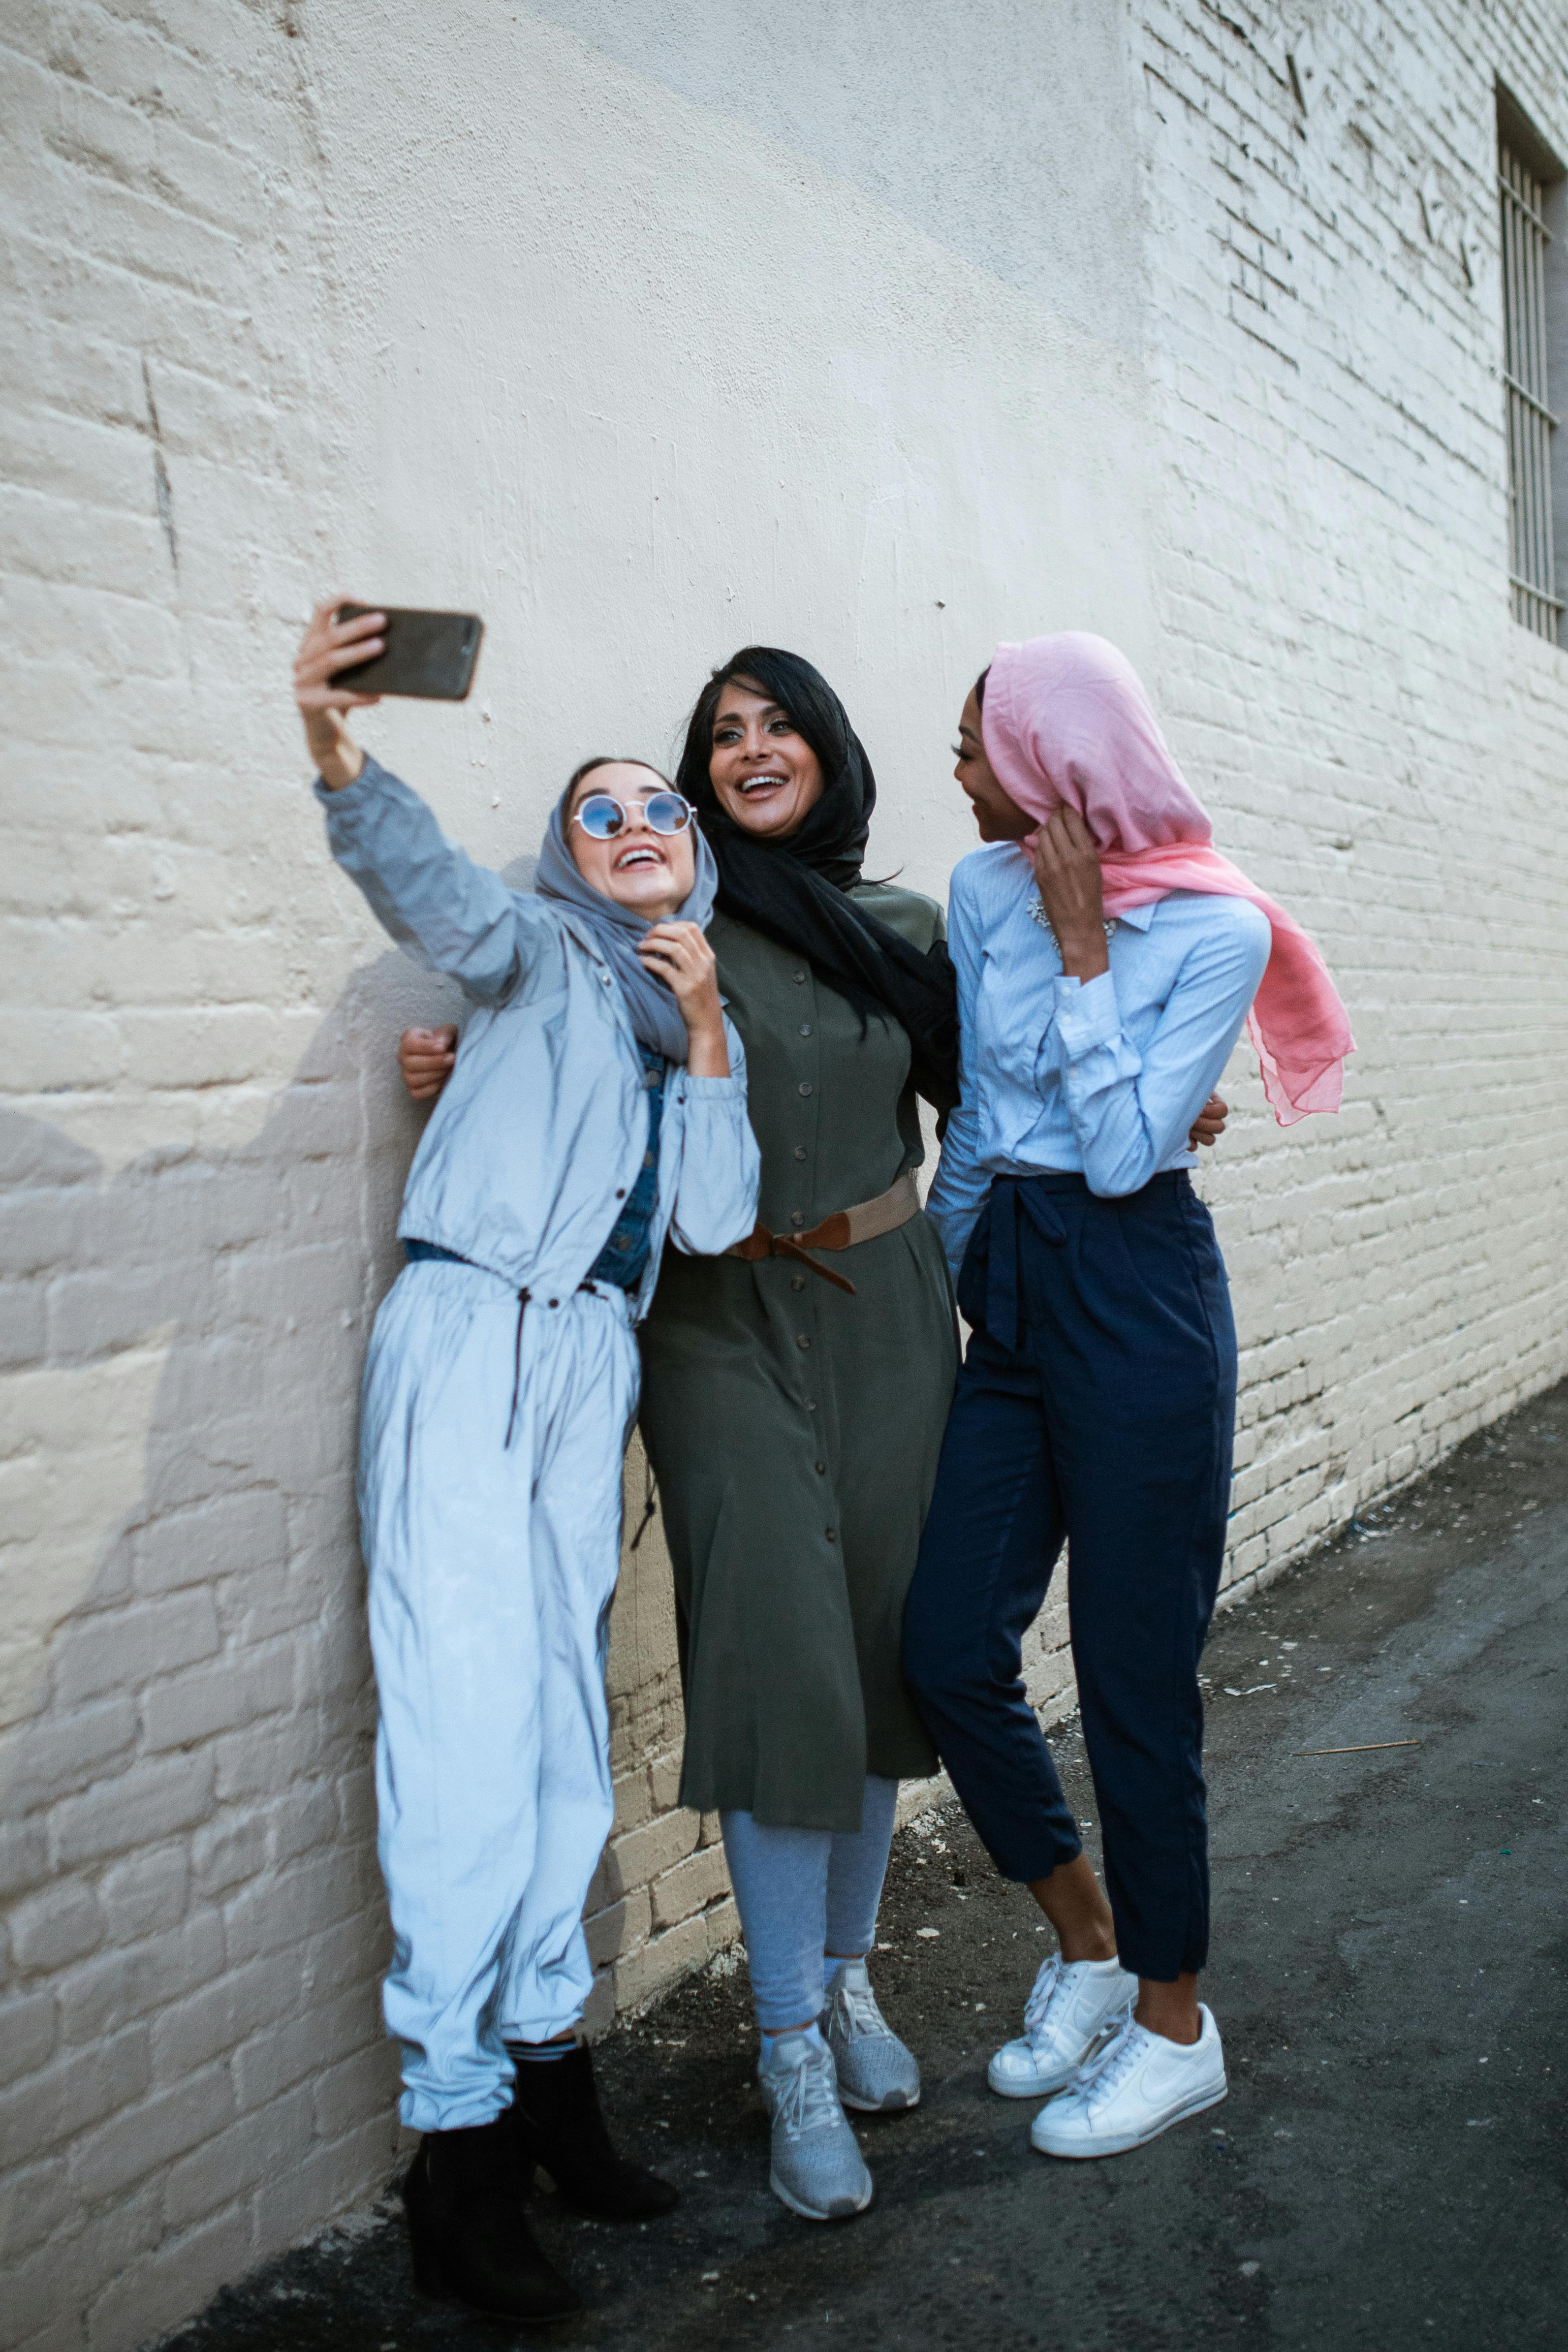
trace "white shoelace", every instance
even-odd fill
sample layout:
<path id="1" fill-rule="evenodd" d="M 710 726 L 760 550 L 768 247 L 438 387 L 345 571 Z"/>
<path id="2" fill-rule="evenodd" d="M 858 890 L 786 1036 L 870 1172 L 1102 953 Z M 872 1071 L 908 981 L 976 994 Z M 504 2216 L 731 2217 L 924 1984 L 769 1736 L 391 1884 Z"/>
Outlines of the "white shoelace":
<path id="1" fill-rule="evenodd" d="M 1067 2097 L 1081 2097 L 1086 2107 L 1098 2105 L 1113 2091 L 1141 2054 L 1141 2030 L 1130 2016 L 1115 2021 L 1103 2039 L 1100 2039 L 1063 2088 Z"/>
<path id="2" fill-rule="evenodd" d="M 1052 2005 L 1064 1989 L 1063 1964 L 1058 1954 L 1047 1963 L 1045 1969 L 1037 1979 L 1026 2005 L 1024 2019 L 1026 2038 L 1033 2042 L 1044 2038 Z"/>
<path id="3" fill-rule="evenodd" d="M 840 2120 L 842 2114 L 831 2065 L 807 2059 L 790 2070 L 790 2078 L 779 2095 L 776 2116 L 793 2135 L 826 2127 Z"/>
<path id="4" fill-rule="evenodd" d="M 846 1980 L 847 1973 L 835 1985 L 833 1998 L 834 2007 L 843 2006 L 850 2035 L 857 2036 L 862 2034 L 890 2036 L 890 2031 L 882 2016 L 870 1982 L 854 1983 Z"/>

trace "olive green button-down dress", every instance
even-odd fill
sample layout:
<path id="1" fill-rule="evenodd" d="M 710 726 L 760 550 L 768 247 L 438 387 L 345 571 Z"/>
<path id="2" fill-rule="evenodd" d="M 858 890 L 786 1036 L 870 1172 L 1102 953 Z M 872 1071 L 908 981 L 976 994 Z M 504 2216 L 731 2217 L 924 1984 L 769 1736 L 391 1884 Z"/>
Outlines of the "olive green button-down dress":
<path id="1" fill-rule="evenodd" d="M 688 1721 L 680 1801 L 695 1809 L 749 1809 L 765 1824 L 858 1831 L 866 1773 L 910 1778 L 935 1770 L 936 1756 L 900 1678 L 900 1625 L 958 1364 L 950 1278 L 936 1233 L 922 1213 L 900 1229 L 823 1258 L 857 1286 L 851 1298 L 788 1259 L 687 1258 L 668 1251 L 643 1339 L 641 1428 L 658 1483 L 676 1583 Z M 891 1017 L 861 1016 L 796 954 L 721 914 L 709 929 L 729 1012 L 746 1046 L 749 1117 L 763 1154 L 759 1217 L 773 1232 L 789 1234 L 881 1193 L 922 1157 L 907 1034 Z M 853 895 L 922 949 L 942 935 L 942 912 L 931 899 L 885 885 L 860 885 Z"/>

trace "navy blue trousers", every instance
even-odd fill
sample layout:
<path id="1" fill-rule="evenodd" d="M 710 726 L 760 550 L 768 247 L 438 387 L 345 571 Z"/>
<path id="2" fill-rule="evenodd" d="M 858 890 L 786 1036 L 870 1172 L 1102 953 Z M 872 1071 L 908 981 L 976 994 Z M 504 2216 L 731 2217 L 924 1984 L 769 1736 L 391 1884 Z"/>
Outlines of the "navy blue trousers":
<path id="1" fill-rule="evenodd" d="M 1236 1393 L 1236 1341 L 1226 1275 L 1208 1214 L 1184 1172 L 1165 1172 L 1128 1198 L 1096 1198 L 1079 1175 L 995 1180 L 959 1276 L 959 1305 L 973 1330 L 948 1425 L 904 1624 L 905 1675 L 959 1795 L 1002 1874 L 1028 1883 L 1077 1857 L 1082 1844 L 1021 1675 L 1021 1640 L 1038 1612 L 1064 1540 L 1070 1544 L 1069 1623 L 1083 1728 L 1102 1825 L 1107 1883 L 1123 1967 L 1159 1981 L 1200 1969 L 1206 1956 L 1209 1901 L 1198 1661 L 1217 1592 L 1228 1511 Z"/>

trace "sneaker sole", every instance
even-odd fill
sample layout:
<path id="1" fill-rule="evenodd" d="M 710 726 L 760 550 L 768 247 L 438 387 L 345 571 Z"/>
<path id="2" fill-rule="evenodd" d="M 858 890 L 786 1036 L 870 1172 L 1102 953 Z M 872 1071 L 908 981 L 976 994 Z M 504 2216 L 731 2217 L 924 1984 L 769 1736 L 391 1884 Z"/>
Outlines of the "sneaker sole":
<path id="1" fill-rule="evenodd" d="M 892 2114 L 908 2112 L 919 2105 L 921 2095 L 918 2089 L 910 2096 L 898 2092 L 889 2094 L 879 2103 L 855 2096 L 846 2089 L 841 2079 L 838 2087 L 841 2105 L 858 2113 L 870 2114 Z"/>
<path id="2" fill-rule="evenodd" d="M 785 2188 L 775 2172 L 771 2172 L 769 2184 L 772 2191 L 785 2207 L 799 2217 L 811 2221 L 826 2223 L 853 2218 L 868 2208 L 874 2197 L 874 2183 L 868 2181 L 864 2198 L 858 2203 L 846 2198 L 838 2200 L 827 2210 L 808 2206 Z"/>
<path id="3" fill-rule="evenodd" d="M 1147 2145 L 1181 2122 L 1222 2102 L 1228 2095 L 1227 2080 L 1216 2090 L 1193 2099 L 1151 2128 L 1140 2134 L 1125 2136 L 1089 2146 L 1049 2147 L 1031 2138 L 1031 2145 L 1037 2152 L 1064 2160 L 1087 2160 L 1130 2152 Z"/>
<path id="4" fill-rule="evenodd" d="M 1047 2098 L 1064 2087 L 1077 2068 L 1069 2067 L 1046 2078 L 1038 2078 L 1027 2084 L 1013 2081 L 996 2081 L 988 2069 L 987 2077 L 988 2088 L 996 2095 L 1013 2099 Z"/>

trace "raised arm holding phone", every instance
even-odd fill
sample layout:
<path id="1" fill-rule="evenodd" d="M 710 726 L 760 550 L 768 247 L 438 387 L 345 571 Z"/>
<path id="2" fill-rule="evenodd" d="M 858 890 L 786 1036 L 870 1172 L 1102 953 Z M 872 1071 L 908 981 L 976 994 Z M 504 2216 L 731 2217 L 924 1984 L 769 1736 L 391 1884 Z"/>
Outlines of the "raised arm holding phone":
<path id="1" fill-rule="evenodd" d="M 455 976 L 473 1008 L 448 1086 L 414 1157 L 398 1228 L 408 1261 L 377 1314 L 363 1379 L 359 1496 L 380 1715 L 376 1766 L 381 1850 L 395 1938 L 384 2015 L 405 2052 L 402 2119 L 425 2136 L 403 2188 L 419 2287 L 514 2321 L 565 2316 L 580 2300 L 531 2237 L 523 2203 L 537 2162 L 566 2198 L 600 2219 L 640 2221 L 673 2208 L 675 2189 L 616 2152 L 599 2113 L 588 2050 L 575 2033 L 594 1979 L 580 1914 L 613 1818 L 605 1675 L 608 1617 L 621 1552 L 623 1453 L 639 1396 L 637 1327 L 648 1309 L 666 1238 L 676 1252 L 721 1252 L 752 1231 L 759 1181 L 740 1043 L 722 1013 L 704 927 L 714 898 L 713 863 L 686 803 L 657 771 L 630 759 L 585 761 L 551 814 L 534 892 L 516 892 L 446 840 L 426 803 L 353 741 L 348 717 L 376 699 L 338 677 L 384 650 L 380 612 L 339 618 L 336 599 L 316 608 L 293 677 L 332 853 L 391 935 L 419 962 Z"/>

